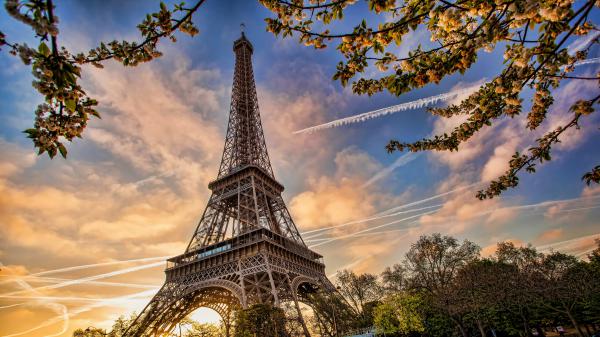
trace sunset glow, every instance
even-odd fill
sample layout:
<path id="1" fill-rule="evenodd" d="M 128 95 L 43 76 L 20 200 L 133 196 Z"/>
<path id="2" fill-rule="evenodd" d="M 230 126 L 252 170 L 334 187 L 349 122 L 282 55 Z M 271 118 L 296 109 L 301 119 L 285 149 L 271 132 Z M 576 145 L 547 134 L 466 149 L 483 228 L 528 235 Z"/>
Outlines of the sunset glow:
<path id="1" fill-rule="evenodd" d="M 600 187 L 581 182 L 581 175 L 599 163 L 600 154 L 600 114 L 596 113 L 578 130 L 569 130 L 549 161 L 534 175 L 522 175 L 518 187 L 497 198 L 480 201 L 474 195 L 490 181 L 506 171 L 513 152 L 527 149 L 541 134 L 563 123 L 569 116 L 568 107 L 582 94 L 598 93 L 598 81 L 566 82 L 554 91 L 554 113 L 533 133 L 525 129 L 526 115 L 503 120 L 477 134 L 456 152 L 387 153 L 384 147 L 391 138 L 412 141 L 449 131 L 464 119 L 460 116 L 447 119 L 431 116 L 426 107 L 452 105 L 493 77 L 503 60 L 501 51 L 481 54 L 477 64 L 466 72 L 395 98 L 388 94 L 358 96 L 331 79 L 339 57 L 334 48 L 316 51 L 289 40 L 282 40 L 265 31 L 264 18 L 271 14 L 257 2 L 241 1 L 207 1 L 194 19 L 201 32 L 194 38 L 178 34 L 178 42 L 161 41 L 158 48 L 165 54 L 155 61 L 127 68 L 109 61 L 103 70 L 84 65 L 82 79 L 83 89 L 98 100 L 102 119 L 91 119 L 83 137 L 68 144 L 68 159 L 40 157 L 22 131 L 31 126 L 40 96 L 31 86 L 32 74 L 19 58 L 0 50 L 0 285 L 0 336 L 72 336 L 74 329 L 91 327 L 110 328 L 116 318 L 140 312 L 164 283 L 166 259 L 184 252 L 211 194 L 207 184 L 217 178 L 227 126 L 234 69 L 233 41 L 240 36 L 240 21 L 254 46 L 253 63 L 263 128 L 275 177 L 285 186 L 283 198 L 307 246 L 323 256 L 328 277 L 333 280 L 340 269 L 376 273 L 401 260 L 411 244 L 424 234 L 440 233 L 474 241 L 488 257 L 500 241 L 532 245 L 545 252 L 559 250 L 585 258 L 600 237 Z M 158 6 L 159 1 L 68 1 L 57 1 L 56 15 L 60 18 L 61 42 L 73 50 L 88 50 L 100 42 L 114 38 L 136 40 L 135 24 Z M 11 38 L 37 45 L 31 32 L 0 9 L 0 30 Z M 218 313 L 203 307 L 189 315 L 195 321 L 219 324 Z M 401 53 L 429 40 L 416 30 L 399 48 Z M 576 67 L 581 76 L 598 74 L 600 66 L 595 60 Z M 598 47 L 589 54 L 590 60 L 599 57 Z M 359 17 L 351 11 L 349 22 Z M 571 48 L 579 48 L 586 36 Z"/>

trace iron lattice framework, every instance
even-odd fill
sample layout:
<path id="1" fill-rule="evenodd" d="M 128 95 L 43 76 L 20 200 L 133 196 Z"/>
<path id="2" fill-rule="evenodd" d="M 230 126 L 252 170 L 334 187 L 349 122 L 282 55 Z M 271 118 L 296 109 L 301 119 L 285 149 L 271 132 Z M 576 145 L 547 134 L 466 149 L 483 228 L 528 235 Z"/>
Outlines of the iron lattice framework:
<path id="1" fill-rule="evenodd" d="M 166 271 L 166 282 L 128 329 L 126 336 L 159 336 L 168 334 L 180 320 L 199 307 L 209 307 L 220 314 L 228 332 L 233 311 L 258 303 L 270 303 L 278 307 L 285 302 L 293 302 L 305 334 L 309 335 L 298 304 L 306 299 L 306 293 L 318 289 L 334 292 L 334 288 L 325 275 L 322 256 L 310 250 L 303 241 L 289 213 L 281 195 L 284 188 L 274 177 L 267 150 L 261 122 L 251 60 L 253 48 L 242 32 L 242 37 L 233 43 L 236 59 L 229 120 L 223 155 L 217 178 L 208 185 L 212 193 L 202 217 L 184 254 L 168 259 Z"/>

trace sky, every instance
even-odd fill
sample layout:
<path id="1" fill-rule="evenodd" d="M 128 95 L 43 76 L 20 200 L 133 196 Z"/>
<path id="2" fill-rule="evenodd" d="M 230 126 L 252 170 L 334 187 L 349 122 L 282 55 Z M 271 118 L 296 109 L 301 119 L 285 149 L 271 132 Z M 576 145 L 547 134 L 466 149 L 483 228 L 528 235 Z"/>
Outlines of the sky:
<path id="1" fill-rule="evenodd" d="M 68 160 L 36 155 L 31 143 L 21 132 L 32 125 L 33 112 L 42 99 L 32 87 L 30 69 L 3 49 L 0 55 L 0 336 L 71 336 L 73 329 L 91 326 L 109 327 L 118 316 L 141 310 L 164 281 L 164 259 L 183 253 L 210 195 L 206 184 L 216 177 L 223 148 L 233 75 L 232 42 L 239 37 L 241 21 L 254 47 L 253 63 L 265 136 L 276 178 L 285 186 L 284 199 L 307 244 L 324 256 L 326 272 L 333 280 L 340 269 L 377 273 L 400 260 L 420 235 L 438 232 L 477 243 L 485 256 L 493 253 L 496 243 L 507 240 L 519 245 L 531 244 L 543 251 L 554 249 L 585 256 L 600 235 L 600 187 L 586 187 L 580 177 L 600 162 L 600 119 L 597 113 L 586 119 L 579 130 L 569 131 L 554 153 L 552 161 L 539 167 L 536 175 L 521 174 L 519 187 L 492 200 L 480 201 L 473 196 L 485 183 L 503 173 L 512 154 L 531 146 L 538 136 L 569 119 L 568 107 L 579 98 L 591 97 L 598 90 L 596 81 L 566 82 L 553 92 L 555 101 L 548 118 L 536 133 L 526 131 L 524 117 L 498 121 L 452 153 L 388 154 L 383 147 L 391 138 L 412 141 L 451 130 L 461 120 L 434 118 L 422 107 L 401 111 L 362 122 L 306 133 L 293 132 L 357 114 L 478 85 L 493 77 L 502 66 L 502 48 L 479 55 L 479 61 L 463 75 L 452 75 L 439 83 L 395 97 L 385 94 L 358 96 L 331 79 L 341 58 L 333 47 L 317 51 L 290 39 L 282 40 L 265 31 L 264 18 L 271 14 L 256 2 L 241 1 L 206 1 L 194 19 L 201 32 L 194 39 L 177 33 L 178 42 L 161 41 L 162 58 L 130 69 L 108 61 L 103 70 L 84 66 L 81 83 L 90 96 L 99 99 L 102 118 L 91 120 L 83 138 L 68 144 Z M 74 51 L 86 51 L 105 40 L 138 40 L 136 25 L 159 5 L 157 1 L 60 1 L 55 11 L 60 19 L 59 43 Z M 0 10 L 0 29 L 10 41 L 37 45 L 31 30 Z M 425 31 L 412 32 L 394 52 L 403 54 L 420 44 L 429 44 Z M 347 13 L 346 23 L 335 27 L 341 32 L 361 20 L 365 8 L 361 3 Z M 592 76 L 600 69 L 597 63 L 577 68 L 577 74 Z M 194 316 L 207 321 L 216 320 L 214 312 L 204 310 Z M 441 106 L 460 101 L 464 94 L 434 105 Z M 588 57 L 600 57 L 597 46 Z M 598 22 L 597 10 L 591 18 Z"/>

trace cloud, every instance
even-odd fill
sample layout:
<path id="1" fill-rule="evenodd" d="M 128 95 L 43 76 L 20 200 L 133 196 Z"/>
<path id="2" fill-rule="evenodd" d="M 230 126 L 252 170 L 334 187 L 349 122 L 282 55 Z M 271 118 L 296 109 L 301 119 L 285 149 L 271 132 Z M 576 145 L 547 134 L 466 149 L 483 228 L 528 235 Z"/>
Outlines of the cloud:
<path id="1" fill-rule="evenodd" d="M 556 229 L 551 229 L 543 232 L 538 236 L 538 240 L 544 242 L 548 242 L 555 241 L 563 237 L 564 235 L 564 230 L 561 228 L 554 228 Z"/>
<path id="2" fill-rule="evenodd" d="M 490 181 L 505 173 L 509 166 L 509 162 L 511 158 L 520 146 L 522 141 L 519 136 L 514 130 L 514 128 L 504 127 L 497 136 L 502 142 L 494 148 L 492 154 L 488 159 L 484 165 L 481 174 L 481 181 Z"/>
<path id="3" fill-rule="evenodd" d="M 512 213 L 506 210 L 500 214 L 499 211 L 482 214 L 482 210 L 492 210 L 500 207 L 501 203 L 498 199 L 494 199 L 481 201 L 475 198 L 474 191 L 470 193 L 464 193 L 456 195 L 451 198 L 447 198 L 440 210 L 433 214 L 422 216 L 419 221 L 425 227 L 430 227 L 443 226 L 443 231 L 453 235 L 463 234 L 469 229 L 476 225 L 486 223 L 496 223 L 500 217 L 504 219 L 508 217 L 512 217 Z"/>
<path id="4" fill-rule="evenodd" d="M 597 240 L 600 240 L 600 233 L 594 233 L 596 234 L 585 235 L 578 237 L 561 241 L 549 243 L 537 246 L 538 250 L 543 252 L 558 251 L 564 252 L 569 254 L 573 254 L 581 257 L 588 253 L 592 250 L 597 247 Z M 598 228 L 596 224 L 596 228 Z"/>
<path id="5" fill-rule="evenodd" d="M 588 186 L 584 186 L 584 187 L 581 194 L 582 197 L 589 197 L 594 196 L 598 194 L 600 194 L 600 185 L 592 185 Z"/>
<path id="6" fill-rule="evenodd" d="M 386 264 L 383 259 L 396 251 L 398 247 L 398 243 L 402 240 L 406 238 L 406 235 L 398 235 L 394 237 L 389 237 L 384 241 L 374 241 L 372 237 L 357 238 L 352 240 L 351 244 L 346 245 L 347 249 L 344 251 L 344 255 L 352 262 L 339 269 L 350 269 L 357 273 L 373 272 L 378 273 L 386 267 Z"/>
<path id="7" fill-rule="evenodd" d="M 0 180 L 21 172 L 23 170 L 35 164 L 36 156 L 31 150 L 23 148 L 16 144 L 8 142 L 4 139 L 0 137 L 0 148 L 2 151 L 2 161 L 0 161 Z"/>
<path id="8" fill-rule="evenodd" d="M 519 239 L 512 238 L 508 238 L 503 240 L 502 240 L 484 247 L 481 250 L 480 254 L 484 257 L 490 257 L 496 253 L 496 251 L 498 243 L 503 242 L 508 242 L 513 244 L 517 247 L 526 247 L 527 245 L 526 243 Z"/>
<path id="9" fill-rule="evenodd" d="M 362 218 L 375 212 L 378 197 L 360 188 L 360 183 L 366 181 L 371 174 L 381 169 L 381 165 L 365 153 L 353 148 L 349 148 L 338 153 L 335 158 L 336 172 L 333 177 L 325 176 L 314 179 L 310 182 L 310 189 L 302 192 L 292 198 L 290 204 L 290 210 L 298 226 L 303 230 L 319 228 L 343 223 L 353 219 Z"/>
<path id="10" fill-rule="evenodd" d="M 84 69 L 84 85 L 91 96 L 99 99 L 103 120 L 94 120 L 87 132 L 87 137 L 71 146 L 70 157 L 67 161 L 39 159 L 32 151 L 0 139 L 3 155 L 0 167 L 0 243 L 14 254 L 28 256 L 34 249 L 72 263 L 95 262 L 99 256 L 131 257 L 137 254 L 173 254 L 183 249 L 196 223 L 208 193 L 205 186 L 215 176 L 220 158 L 228 109 L 228 89 L 220 80 L 220 73 L 214 70 L 192 69 L 190 60 L 180 54 L 170 58 L 130 69 L 111 64 L 102 70 Z M 33 269 L 46 263 L 30 261 Z M 97 155 L 90 158 L 91 151 Z"/>
<path id="11" fill-rule="evenodd" d="M 195 189 L 200 185 L 206 185 L 210 179 L 214 178 L 215 164 L 220 158 L 224 134 L 221 130 L 226 123 L 228 111 L 226 103 L 228 99 L 226 87 L 222 84 L 213 83 L 220 75 L 217 71 L 192 69 L 190 61 L 182 56 L 173 57 L 172 64 L 167 63 L 158 68 L 144 65 L 125 71 L 113 64 L 102 70 L 90 70 L 86 72 L 90 94 L 98 98 L 101 103 L 99 109 L 102 113 L 103 119 L 94 123 L 88 134 L 89 139 L 122 160 L 130 164 L 140 172 L 155 174 L 171 174 L 182 189 Z"/>

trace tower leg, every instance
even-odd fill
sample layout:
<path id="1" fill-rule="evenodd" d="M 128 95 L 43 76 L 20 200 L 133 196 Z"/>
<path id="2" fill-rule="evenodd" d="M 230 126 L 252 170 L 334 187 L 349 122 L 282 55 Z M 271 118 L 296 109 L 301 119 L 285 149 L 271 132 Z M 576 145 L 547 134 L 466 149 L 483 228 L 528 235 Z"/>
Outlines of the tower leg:
<path id="1" fill-rule="evenodd" d="M 242 309 L 247 309 L 247 300 L 245 284 L 244 280 L 244 276 L 242 273 L 241 260 L 238 260 L 238 272 L 240 285 L 242 292 L 242 296 L 241 303 Z"/>
<path id="2" fill-rule="evenodd" d="M 287 282 L 292 294 L 296 310 L 297 310 L 299 320 L 302 326 L 304 333 L 306 337 L 311 337 L 310 332 L 309 332 L 302 314 L 301 309 L 298 302 L 297 295 L 297 290 L 292 288 L 292 284 L 291 282 L 288 274 L 286 274 Z"/>
<path id="3" fill-rule="evenodd" d="M 271 287 L 271 292 L 274 298 L 274 303 L 276 307 L 279 307 L 280 304 L 279 301 L 277 289 L 275 286 L 274 280 L 272 274 L 272 272 L 270 268 L 267 269 L 267 270 Z"/>

